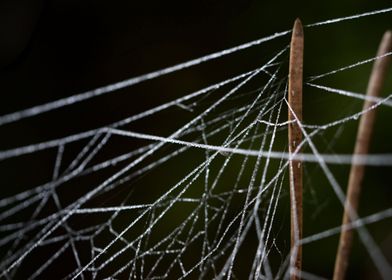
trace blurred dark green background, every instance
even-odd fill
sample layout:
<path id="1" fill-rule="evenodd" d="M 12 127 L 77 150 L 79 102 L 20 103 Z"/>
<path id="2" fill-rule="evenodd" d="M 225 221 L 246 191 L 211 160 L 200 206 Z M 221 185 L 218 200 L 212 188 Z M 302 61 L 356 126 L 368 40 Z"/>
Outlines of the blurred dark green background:
<path id="1" fill-rule="evenodd" d="M 300 17 L 304 24 L 390 7 L 391 1 L 263 1 L 259 0 L 171 1 L 88 1 L 64 0 L 60 1 L 4 0 L 0 3 L 0 82 L 1 90 L 0 115 L 68 96 L 178 63 L 291 28 L 296 17 Z M 64 136 L 108 124 L 209 85 L 216 82 L 259 66 L 290 42 L 288 36 L 211 62 L 69 107 L 0 128 L 0 149 L 2 150 Z M 383 32 L 392 27 L 392 14 L 388 13 L 336 24 L 305 29 L 305 78 L 347 65 L 374 56 Z M 340 204 L 317 166 L 309 163 L 306 167 L 313 187 L 305 190 L 305 236 L 339 224 L 342 212 Z M 0 163 L 2 197 L 14 194 L 25 187 L 38 184 L 51 173 L 53 153 L 34 158 L 13 159 Z M 338 97 L 305 87 L 304 92 L 304 119 L 306 123 L 321 124 L 360 110 L 361 102 L 346 97 Z M 365 215 L 392 207 L 391 167 L 376 168 L 368 168 L 364 186 L 360 214 Z M 331 275 L 337 243 L 337 236 L 304 248 L 304 269 L 327 277 Z M 318 81 L 322 85 L 364 93 L 372 65 L 368 64 Z M 386 107 L 379 111 L 371 152 L 392 153 L 392 111 Z M 356 238 L 348 279 L 375 279 L 374 268 L 363 247 Z M 174 115 L 165 115 L 149 124 L 141 122 L 132 126 L 132 130 L 165 136 L 180 124 L 172 120 Z M 323 150 L 327 143 L 318 143 L 322 152 L 352 153 L 357 123 L 349 123 L 335 145 L 333 151 Z M 392 225 L 388 220 L 368 227 L 384 251 L 391 257 Z M 331 166 L 341 186 L 346 185 L 349 166 Z M 391 73 L 384 94 L 392 90 Z M 324 139 L 334 138 L 332 134 Z"/>

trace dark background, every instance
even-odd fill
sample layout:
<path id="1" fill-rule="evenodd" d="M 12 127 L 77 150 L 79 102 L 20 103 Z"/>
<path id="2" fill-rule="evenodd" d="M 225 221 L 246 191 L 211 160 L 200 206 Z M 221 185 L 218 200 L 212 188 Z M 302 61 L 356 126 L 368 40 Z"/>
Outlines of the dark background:
<path id="1" fill-rule="evenodd" d="M 296 17 L 300 17 L 305 24 L 389 7 L 391 1 L 263 1 L 259 0 L 173 1 L 80 1 L 66 0 L 62 1 L 2 0 L 0 4 L 0 115 L 58 99 L 165 67 L 291 28 Z M 255 68 L 290 41 L 285 37 L 254 48 L 167 76 L 65 108 L 5 126 L 0 128 L 0 149 L 3 150 L 68 135 L 107 124 L 147 109 L 231 76 Z M 305 78 L 374 56 L 381 36 L 392 25 L 392 14 L 388 13 L 347 22 L 305 30 Z M 304 103 L 304 118 L 306 123 L 324 123 L 343 115 L 348 107 L 355 112 L 361 108 L 361 102 L 327 97 L 310 88 L 305 88 Z M 2 181 L 6 183 L 1 189 L 7 196 L 17 192 L 11 186 L 37 185 L 50 171 L 54 162 L 47 160 L 53 155 L 43 155 L 32 168 L 26 168 L 22 177 L 18 171 L 21 163 L 15 159 L 0 163 Z M 365 184 L 364 203 L 361 214 L 365 215 L 391 207 L 392 198 L 389 168 L 370 168 Z M 328 184 L 320 181 L 316 183 L 319 201 L 314 205 L 308 202 L 309 213 L 320 211 L 317 217 L 305 224 L 305 232 L 312 233 L 335 226 L 341 215 L 341 209 Z M 337 239 L 327 241 L 317 248 L 304 246 L 304 259 L 311 271 L 330 277 Z M 354 70 L 322 80 L 320 84 L 364 93 L 371 65 L 366 65 Z M 384 108 L 378 116 L 372 152 L 391 153 L 391 112 Z M 359 276 L 373 275 L 373 268 L 362 246 L 357 243 L 349 276 L 353 279 Z M 356 125 L 349 125 L 333 151 L 351 153 L 355 137 Z M 145 127 L 143 123 L 134 127 L 136 131 L 165 135 L 176 127 L 165 117 L 153 127 Z M 391 243 L 391 223 L 385 222 L 371 228 L 376 238 L 386 249 Z M 348 167 L 334 166 L 333 170 L 343 187 L 346 183 Z M 386 91 L 392 89 L 392 82 L 389 77 Z M 318 180 L 317 174 L 312 180 Z"/>
<path id="2" fill-rule="evenodd" d="M 231 1 L 157 1 L 153 4 L 140 1 L 116 1 L 112 4 L 105 1 L 15 1 L 1 1 L 0 14 L 0 61 L 2 93 L 1 115 L 68 96 L 155 70 L 291 28 L 294 18 L 301 17 L 304 24 L 388 7 L 388 1 L 330 1 L 324 4 L 313 1 Z M 151 106 L 209 84 L 231 74 L 248 70 L 283 46 L 289 39 L 285 37 L 262 46 L 184 71 L 132 88 L 122 90 L 72 108 L 72 114 L 67 114 L 69 109 L 59 110 L 49 118 L 44 114 L 33 119 L 46 122 L 42 127 L 35 127 L 31 134 L 39 137 L 43 134 L 58 132 L 66 135 L 84 128 L 110 122 L 124 116 Z M 343 23 L 310 29 L 306 35 L 305 75 L 322 73 L 359 60 L 373 56 L 383 32 L 390 27 L 390 15 L 386 14 Z M 355 79 L 355 83 L 346 80 L 347 76 L 334 77 L 335 87 L 360 92 L 364 91 L 367 79 Z M 10 137 L 3 147 L 15 146 L 25 141 L 20 137 Z M 28 129 L 30 120 L 22 121 L 23 129 Z M 13 124 L 5 128 L 14 129 Z M 64 121 L 73 125 L 63 125 Z M 365 74 L 368 69 L 361 68 Z"/>

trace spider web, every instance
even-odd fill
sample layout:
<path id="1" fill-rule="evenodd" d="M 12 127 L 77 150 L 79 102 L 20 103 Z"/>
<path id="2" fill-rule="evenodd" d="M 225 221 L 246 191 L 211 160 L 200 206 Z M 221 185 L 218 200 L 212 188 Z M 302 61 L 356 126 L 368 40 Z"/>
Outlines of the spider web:
<path id="1" fill-rule="evenodd" d="M 0 160 L 6 163 L 10 160 L 25 161 L 26 157 L 51 151 L 52 177 L 42 184 L 29 186 L 23 191 L 1 198 L 0 229 L 1 262 L 2 278 L 25 277 L 35 279 L 56 273 L 59 279 L 139 279 L 228 278 L 270 279 L 287 277 L 290 270 L 290 247 L 287 243 L 288 206 L 287 171 L 290 160 L 297 158 L 305 162 L 305 174 L 312 174 L 312 169 L 319 170 L 339 202 L 343 205 L 345 197 L 341 184 L 336 178 L 333 168 L 350 165 L 352 161 L 370 166 L 392 166 L 392 156 L 386 152 L 364 156 L 354 156 L 334 151 L 334 144 L 344 132 L 346 126 L 357 121 L 360 116 L 379 107 L 390 112 L 391 94 L 381 98 L 369 98 L 362 94 L 318 84 L 318 80 L 352 70 L 375 61 L 377 56 L 306 78 L 306 88 L 351 101 L 371 100 L 375 104 L 367 110 L 343 111 L 341 116 L 321 124 L 298 122 L 305 136 L 301 145 L 308 153 L 290 155 L 287 151 L 287 125 L 287 73 L 288 47 L 284 46 L 257 68 L 237 75 L 153 108 L 102 127 L 44 142 L 0 151 Z M 288 39 L 289 31 L 284 31 L 270 36 L 154 72 L 0 117 L 0 126 L 16 122 L 153 79 L 284 37 Z M 392 217 L 392 207 L 355 220 L 350 226 L 357 229 L 361 240 L 381 276 L 385 278 L 392 275 L 390 266 L 380 247 L 365 226 Z M 163 118 L 177 116 L 181 124 L 164 136 L 132 130 L 133 124 L 145 119 Z M 341 231 L 340 216 L 334 226 L 319 232 L 311 232 L 301 240 L 301 244 L 317 244 Z M 390 12 L 392 8 L 310 24 L 307 29 Z M 305 279 L 321 279 L 305 266 L 301 274 Z M 308 193 L 314 192 L 313 183 L 309 181 L 305 186 Z M 106 152 L 115 146 L 116 156 Z M 169 122 L 178 123 L 169 118 Z"/>

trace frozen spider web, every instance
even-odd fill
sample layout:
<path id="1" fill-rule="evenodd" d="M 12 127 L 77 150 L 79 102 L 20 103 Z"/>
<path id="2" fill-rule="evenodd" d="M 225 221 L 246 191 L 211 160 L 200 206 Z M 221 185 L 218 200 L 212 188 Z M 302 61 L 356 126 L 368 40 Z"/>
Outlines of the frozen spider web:
<path id="1" fill-rule="evenodd" d="M 373 98 L 374 105 L 366 111 L 343 112 L 341 116 L 322 124 L 298 122 L 303 131 L 304 139 L 301 146 L 310 152 L 290 155 L 287 151 L 287 71 L 288 47 L 284 46 L 255 69 L 234 76 L 150 109 L 108 125 L 60 138 L 0 151 L 0 160 L 5 164 L 12 159 L 16 161 L 50 151 L 52 155 L 53 176 L 43 184 L 28 186 L 22 191 L 0 199 L 0 237 L 2 278 L 9 279 L 21 277 L 38 280 L 55 274 L 61 279 L 244 279 L 276 279 L 288 277 L 290 269 L 290 250 L 284 224 L 291 223 L 287 218 L 287 174 L 290 160 L 297 158 L 318 167 L 339 201 L 343 205 L 345 198 L 343 189 L 330 166 L 347 166 L 353 161 L 370 166 L 392 166 L 392 155 L 387 153 L 356 157 L 351 155 L 334 152 L 334 142 L 341 136 L 346 125 L 357 121 L 360 116 L 379 107 L 390 112 L 392 104 L 391 94 L 381 98 Z M 264 38 L 144 75 L 0 117 L 0 125 L 4 126 L 68 106 L 216 59 L 281 38 L 289 38 L 290 31 L 284 31 Z M 380 275 L 385 278 L 391 275 L 391 267 L 379 246 L 365 226 L 392 217 L 392 208 L 387 208 L 357 220 L 349 226 L 357 229 L 362 242 Z M 305 86 L 342 99 L 367 100 L 365 95 L 318 84 L 319 80 L 374 62 L 378 57 L 373 57 L 305 78 Z M 165 136 L 133 129 L 132 125 L 143 120 L 164 115 L 166 111 L 187 112 L 179 126 Z M 316 243 L 341 232 L 339 216 L 335 227 L 309 234 L 299 241 L 303 245 Z M 305 27 L 311 29 L 344 21 L 391 12 L 392 8 L 311 24 Z M 305 279 L 322 279 L 305 266 L 301 274 Z M 116 148 L 117 155 L 108 156 L 106 151 L 119 143 L 127 143 Z M 332 140 L 321 148 L 320 140 L 325 141 L 324 135 L 332 131 Z M 67 156 L 67 151 L 76 149 L 77 153 Z"/>

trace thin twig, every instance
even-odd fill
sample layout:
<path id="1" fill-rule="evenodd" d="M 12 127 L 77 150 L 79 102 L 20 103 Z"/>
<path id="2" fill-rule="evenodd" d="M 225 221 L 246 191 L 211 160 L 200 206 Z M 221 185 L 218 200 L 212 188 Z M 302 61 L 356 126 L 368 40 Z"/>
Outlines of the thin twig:
<path id="1" fill-rule="evenodd" d="M 291 41 L 289 72 L 288 102 L 292 110 L 288 110 L 288 121 L 291 122 L 288 129 L 289 153 L 291 154 L 300 152 L 298 146 L 302 140 L 302 132 L 296 120 L 302 121 L 302 97 L 303 75 L 303 54 L 304 42 L 303 27 L 300 20 L 296 19 L 293 29 Z M 290 278 L 293 280 L 300 279 L 300 273 L 302 265 L 302 245 L 299 244 L 299 241 L 302 237 L 302 183 L 302 162 L 299 160 L 290 160 L 290 186 L 291 208 L 291 249 L 292 255 L 290 265 Z"/>
<path id="2" fill-rule="evenodd" d="M 365 169 L 364 165 L 358 164 L 352 164 L 349 177 L 345 207 L 342 224 L 342 228 L 346 225 L 351 223 L 351 220 L 355 219 L 358 207 L 361 187 Z M 364 101 L 363 110 L 366 110 L 376 103 L 371 98 L 379 96 L 385 80 L 387 70 L 391 60 L 390 56 L 385 56 L 375 61 L 368 85 L 366 97 L 371 97 Z M 335 263 L 333 280 L 344 280 L 348 265 L 349 255 L 351 250 L 353 235 L 352 229 L 341 231 L 338 250 Z M 360 120 L 355 147 L 354 155 L 366 155 L 368 152 L 375 119 L 376 110 L 371 110 L 362 115 Z M 383 37 L 378 50 L 377 56 L 381 56 L 392 50 L 392 31 L 386 31 Z"/>

